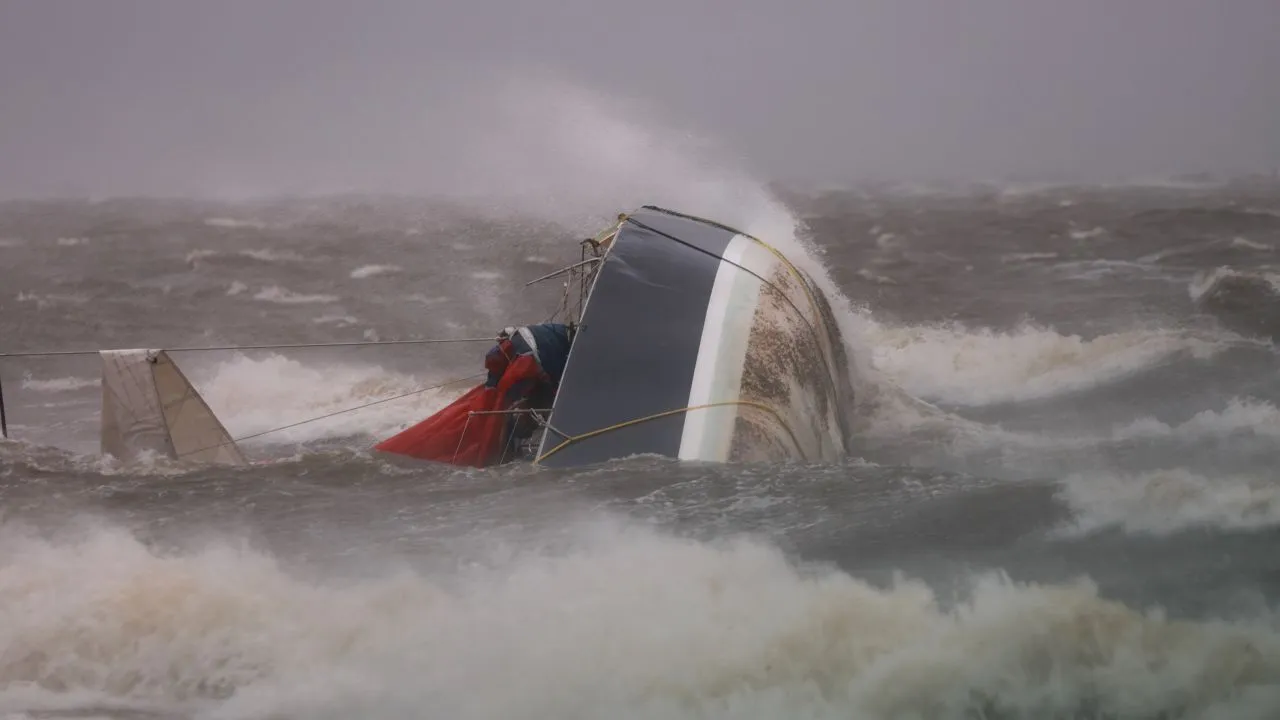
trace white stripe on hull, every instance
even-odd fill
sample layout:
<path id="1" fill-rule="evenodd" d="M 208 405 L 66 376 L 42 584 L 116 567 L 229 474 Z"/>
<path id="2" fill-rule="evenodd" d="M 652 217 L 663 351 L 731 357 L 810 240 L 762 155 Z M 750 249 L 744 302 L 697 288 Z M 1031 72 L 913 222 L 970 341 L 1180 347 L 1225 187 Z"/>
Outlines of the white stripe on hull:
<path id="1" fill-rule="evenodd" d="M 766 278 L 777 259 L 752 239 L 737 234 L 728 244 L 722 257 L 709 299 L 688 402 L 689 407 L 721 402 L 739 401 L 742 374 L 762 282 L 739 266 L 748 268 Z M 686 411 L 679 455 L 680 460 L 727 461 L 732 443 L 738 409 L 736 405 Z"/>

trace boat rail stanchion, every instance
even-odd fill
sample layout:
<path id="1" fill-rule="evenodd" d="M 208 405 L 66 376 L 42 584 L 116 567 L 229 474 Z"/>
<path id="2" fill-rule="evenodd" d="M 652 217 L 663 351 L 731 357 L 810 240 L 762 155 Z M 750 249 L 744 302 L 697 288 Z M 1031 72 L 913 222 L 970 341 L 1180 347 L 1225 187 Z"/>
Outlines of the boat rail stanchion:
<path id="1" fill-rule="evenodd" d="M 7 421 L 4 399 L 2 374 L 0 374 L 0 437 L 8 440 Z"/>

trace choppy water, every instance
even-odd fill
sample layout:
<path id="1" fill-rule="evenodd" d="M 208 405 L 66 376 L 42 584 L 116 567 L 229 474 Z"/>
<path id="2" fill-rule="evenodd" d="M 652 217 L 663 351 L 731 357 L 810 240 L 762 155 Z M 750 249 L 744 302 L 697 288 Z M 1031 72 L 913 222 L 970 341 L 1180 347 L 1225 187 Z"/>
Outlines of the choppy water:
<path id="1" fill-rule="evenodd" d="M 752 204 L 735 195 L 638 197 L 740 224 L 800 254 L 785 230 L 798 220 L 844 309 L 840 314 L 857 370 L 859 447 L 841 467 L 697 467 L 643 457 L 571 472 L 516 468 L 470 472 L 369 457 L 367 446 L 445 404 L 464 384 L 248 440 L 245 449 L 267 463 L 240 470 L 121 466 L 96 458 L 98 390 L 94 358 L 0 360 L 15 442 L 0 447 L 0 712 L 10 717 L 109 715 L 264 720 L 268 718 L 1280 718 L 1280 476 L 1280 367 L 1264 301 L 1213 303 L 1244 276 L 1266 279 L 1280 246 L 1280 198 L 1273 187 L 1229 186 L 934 193 L 832 191 Z M 141 200 L 10 204 L 0 208 L 0 331 L 4 351 L 488 335 L 503 325 L 544 320 L 558 301 L 557 287 L 522 288 L 525 281 L 578 259 L 575 242 L 627 207 L 600 207 L 595 217 L 506 213 L 404 199 L 352 198 L 231 204 Z M 179 361 L 235 436 L 247 435 L 479 371 L 482 345 L 177 354 Z"/>

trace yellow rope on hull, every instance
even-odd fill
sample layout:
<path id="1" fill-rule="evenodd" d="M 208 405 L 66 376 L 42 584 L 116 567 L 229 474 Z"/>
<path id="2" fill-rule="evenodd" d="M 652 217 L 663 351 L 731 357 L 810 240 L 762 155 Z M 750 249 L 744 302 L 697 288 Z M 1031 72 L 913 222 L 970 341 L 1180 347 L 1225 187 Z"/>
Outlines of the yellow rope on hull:
<path id="1" fill-rule="evenodd" d="M 729 406 L 743 406 L 752 407 L 770 413 L 786 432 L 791 441 L 806 462 L 808 461 L 801 446 L 792 430 L 773 407 L 755 401 L 737 400 L 711 403 L 675 409 L 633 419 L 577 435 L 568 435 L 552 430 L 558 434 L 564 435 L 566 439 L 534 460 L 535 465 L 571 444 L 627 427 L 689 411 Z"/>

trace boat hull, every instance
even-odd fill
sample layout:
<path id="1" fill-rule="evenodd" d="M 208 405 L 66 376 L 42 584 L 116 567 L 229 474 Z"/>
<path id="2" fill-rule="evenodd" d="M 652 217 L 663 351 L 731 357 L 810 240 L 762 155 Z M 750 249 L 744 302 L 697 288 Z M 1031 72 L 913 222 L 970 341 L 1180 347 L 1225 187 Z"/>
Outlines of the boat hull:
<path id="1" fill-rule="evenodd" d="M 645 454 L 708 462 L 769 461 L 834 462 L 845 455 L 848 439 L 842 412 L 852 401 L 844 349 L 828 303 L 814 283 L 773 248 L 728 226 L 654 207 L 645 207 L 623 219 L 598 269 L 539 452 L 538 463 L 551 467 L 580 465 Z"/>

